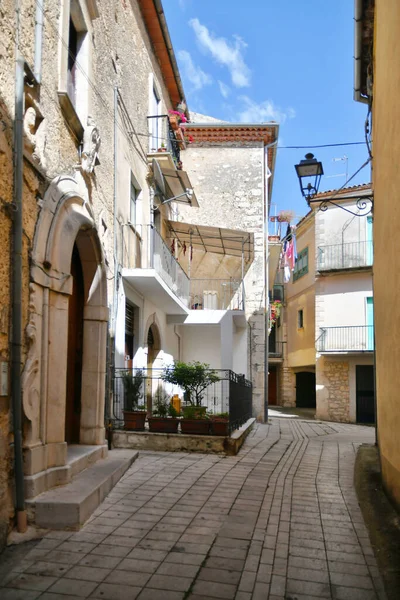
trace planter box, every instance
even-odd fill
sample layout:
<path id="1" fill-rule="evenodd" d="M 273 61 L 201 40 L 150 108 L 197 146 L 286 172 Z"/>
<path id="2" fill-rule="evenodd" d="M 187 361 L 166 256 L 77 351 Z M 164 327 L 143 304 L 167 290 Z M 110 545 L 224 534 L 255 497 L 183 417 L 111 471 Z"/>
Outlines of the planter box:
<path id="1" fill-rule="evenodd" d="M 178 115 L 171 115 L 169 116 L 169 120 L 172 130 L 174 130 L 175 131 L 179 129 L 179 125 L 180 121 L 178 119 Z"/>
<path id="2" fill-rule="evenodd" d="M 229 435 L 229 421 L 226 419 L 211 419 L 211 431 L 212 435 L 225 436 L 225 437 Z"/>
<path id="3" fill-rule="evenodd" d="M 205 419 L 187 419 L 183 418 L 181 421 L 181 430 L 182 434 L 201 435 L 205 435 L 209 434 L 210 426 L 210 421 Z"/>
<path id="4" fill-rule="evenodd" d="M 124 426 L 125 430 L 138 431 L 144 431 L 145 427 L 146 411 L 123 411 L 124 415 Z"/>
<path id="5" fill-rule="evenodd" d="M 175 418 L 150 417 L 149 417 L 148 419 L 149 427 L 150 432 L 163 433 L 177 433 L 179 421 L 179 419 Z"/>

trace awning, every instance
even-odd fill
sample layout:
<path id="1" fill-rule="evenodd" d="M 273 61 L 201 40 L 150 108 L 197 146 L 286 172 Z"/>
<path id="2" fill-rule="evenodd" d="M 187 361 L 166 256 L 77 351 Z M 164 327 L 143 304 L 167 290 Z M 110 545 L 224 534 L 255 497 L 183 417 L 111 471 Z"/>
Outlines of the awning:
<path id="1" fill-rule="evenodd" d="M 254 256 L 254 234 L 250 232 L 202 225 L 196 225 L 188 223 L 172 221 L 168 221 L 169 232 L 168 237 L 177 239 L 183 245 L 184 242 L 188 245 L 206 252 L 241 257 L 243 252 L 246 260 L 252 260 Z"/>
<path id="2" fill-rule="evenodd" d="M 168 169 L 161 167 L 162 172 L 165 180 L 171 192 L 172 192 L 171 197 L 180 195 L 186 191 L 186 189 L 193 189 L 190 180 L 186 171 L 180 170 Z M 177 202 L 185 202 L 186 204 L 190 204 L 190 206 L 198 208 L 199 206 L 194 190 L 191 200 L 189 201 L 183 197 L 177 200 Z"/>

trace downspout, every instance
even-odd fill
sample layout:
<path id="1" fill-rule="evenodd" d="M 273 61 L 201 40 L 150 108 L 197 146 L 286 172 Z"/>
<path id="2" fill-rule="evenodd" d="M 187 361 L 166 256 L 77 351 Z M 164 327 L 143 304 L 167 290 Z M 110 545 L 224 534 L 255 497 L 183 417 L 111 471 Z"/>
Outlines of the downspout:
<path id="1" fill-rule="evenodd" d="M 20 9 L 20 1 L 17 0 L 15 9 L 16 23 L 15 54 L 15 111 L 14 134 L 14 216 L 12 226 L 12 250 L 11 254 L 12 272 L 12 312 L 11 335 L 11 395 L 13 418 L 14 442 L 15 487 L 16 513 L 17 528 L 19 532 L 25 532 L 27 527 L 27 517 L 25 508 L 23 466 L 22 439 L 22 397 L 21 374 L 22 324 L 22 254 L 23 246 L 22 242 L 23 228 L 22 202 L 23 188 L 23 123 L 24 101 L 24 60 L 19 49 Z"/>
<path id="2" fill-rule="evenodd" d="M 39 0 L 41 1 L 36 3 L 35 28 L 35 38 L 34 61 L 34 73 L 37 83 L 41 84 L 42 70 L 42 50 L 43 30 L 43 26 L 44 4 L 45 0 Z"/>
<path id="3" fill-rule="evenodd" d="M 118 223 L 117 218 L 117 167 L 118 169 L 117 160 L 117 129 L 118 107 L 118 88 L 116 85 L 114 88 L 114 161 L 114 179 L 113 202 L 113 242 L 114 264 L 114 275 L 113 298 L 113 307 L 112 330 L 114 338 L 114 345 L 115 347 L 116 332 L 117 306 L 118 276 L 118 266 L 117 243 L 117 227 Z M 115 354 L 115 348 L 114 349 L 114 356 Z"/>
<path id="4" fill-rule="evenodd" d="M 268 241 L 268 214 L 269 210 L 268 185 L 268 180 L 272 174 L 268 166 L 268 149 L 278 144 L 277 138 L 275 141 L 264 146 L 263 178 L 264 180 L 264 291 L 264 341 L 265 339 L 264 357 L 264 422 L 268 424 L 268 374 L 269 362 L 268 360 L 269 346 L 268 317 L 269 313 L 269 264 Z"/>

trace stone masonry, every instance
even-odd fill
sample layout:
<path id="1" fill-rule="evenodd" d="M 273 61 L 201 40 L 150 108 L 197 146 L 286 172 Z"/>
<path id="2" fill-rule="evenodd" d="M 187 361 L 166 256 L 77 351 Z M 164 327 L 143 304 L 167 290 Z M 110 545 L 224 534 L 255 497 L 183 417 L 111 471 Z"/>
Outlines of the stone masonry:
<path id="1" fill-rule="evenodd" d="M 317 382 L 324 387 L 324 404 L 327 415 L 323 417 L 331 421 L 344 422 L 349 422 L 350 418 L 350 412 L 349 363 L 346 361 L 335 361 L 324 358 L 317 360 Z M 322 414 L 317 413 L 317 418 L 323 418 Z"/>

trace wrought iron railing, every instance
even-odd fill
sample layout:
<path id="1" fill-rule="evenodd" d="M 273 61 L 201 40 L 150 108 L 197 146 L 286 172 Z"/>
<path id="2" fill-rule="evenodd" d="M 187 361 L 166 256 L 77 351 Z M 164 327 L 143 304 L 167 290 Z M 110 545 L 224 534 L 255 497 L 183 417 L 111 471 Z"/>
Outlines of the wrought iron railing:
<path id="1" fill-rule="evenodd" d="M 149 226 L 151 238 L 151 265 L 173 292 L 188 306 L 189 302 L 190 286 L 190 281 L 187 275 L 171 252 L 169 248 L 157 230 L 153 226 Z"/>
<path id="2" fill-rule="evenodd" d="M 328 327 L 320 328 L 320 334 L 316 342 L 317 351 L 322 352 L 372 352 L 374 349 L 374 326 L 348 326 L 346 327 Z"/>
<path id="3" fill-rule="evenodd" d="M 352 269 L 372 266 L 373 262 L 373 245 L 372 241 L 358 241 L 354 242 L 323 246 L 318 247 L 317 266 L 318 271 L 325 271 L 345 269 Z"/>
<path id="4" fill-rule="evenodd" d="M 271 358 L 283 358 L 284 354 L 284 346 L 286 342 L 279 341 L 269 340 L 268 345 L 268 356 Z"/>
<path id="5" fill-rule="evenodd" d="M 179 140 L 176 137 L 175 133 L 171 127 L 168 115 L 161 115 L 157 116 L 149 116 L 148 119 L 150 128 L 149 143 L 149 153 L 168 152 L 170 153 L 175 165 L 178 169 L 182 168 L 181 163 L 181 158 L 180 153 L 181 149 Z"/>
<path id="6" fill-rule="evenodd" d="M 191 279 L 190 284 L 190 308 L 194 310 L 244 310 L 244 282 L 236 279 Z"/>
<path id="7" fill-rule="evenodd" d="M 218 377 L 218 381 L 211 384 L 203 391 L 201 405 L 207 408 L 207 413 L 216 415 L 223 413 L 229 415 L 229 427 L 232 432 L 252 417 L 252 383 L 243 376 L 229 370 L 211 369 Z M 143 381 L 140 388 L 140 398 L 139 403 L 150 415 L 157 391 L 160 387 L 171 400 L 177 394 L 181 400 L 182 409 L 189 404 L 183 389 L 179 386 L 167 383 L 162 380 L 163 369 L 136 369 L 114 368 L 112 374 L 112 399 L 109 418 L 115 429 L 123 428 L 124 424 L 125 397 L 124 378 L 125 374 L 130 373 L 134 375 L 141 371 L 143 375 Z"/>

